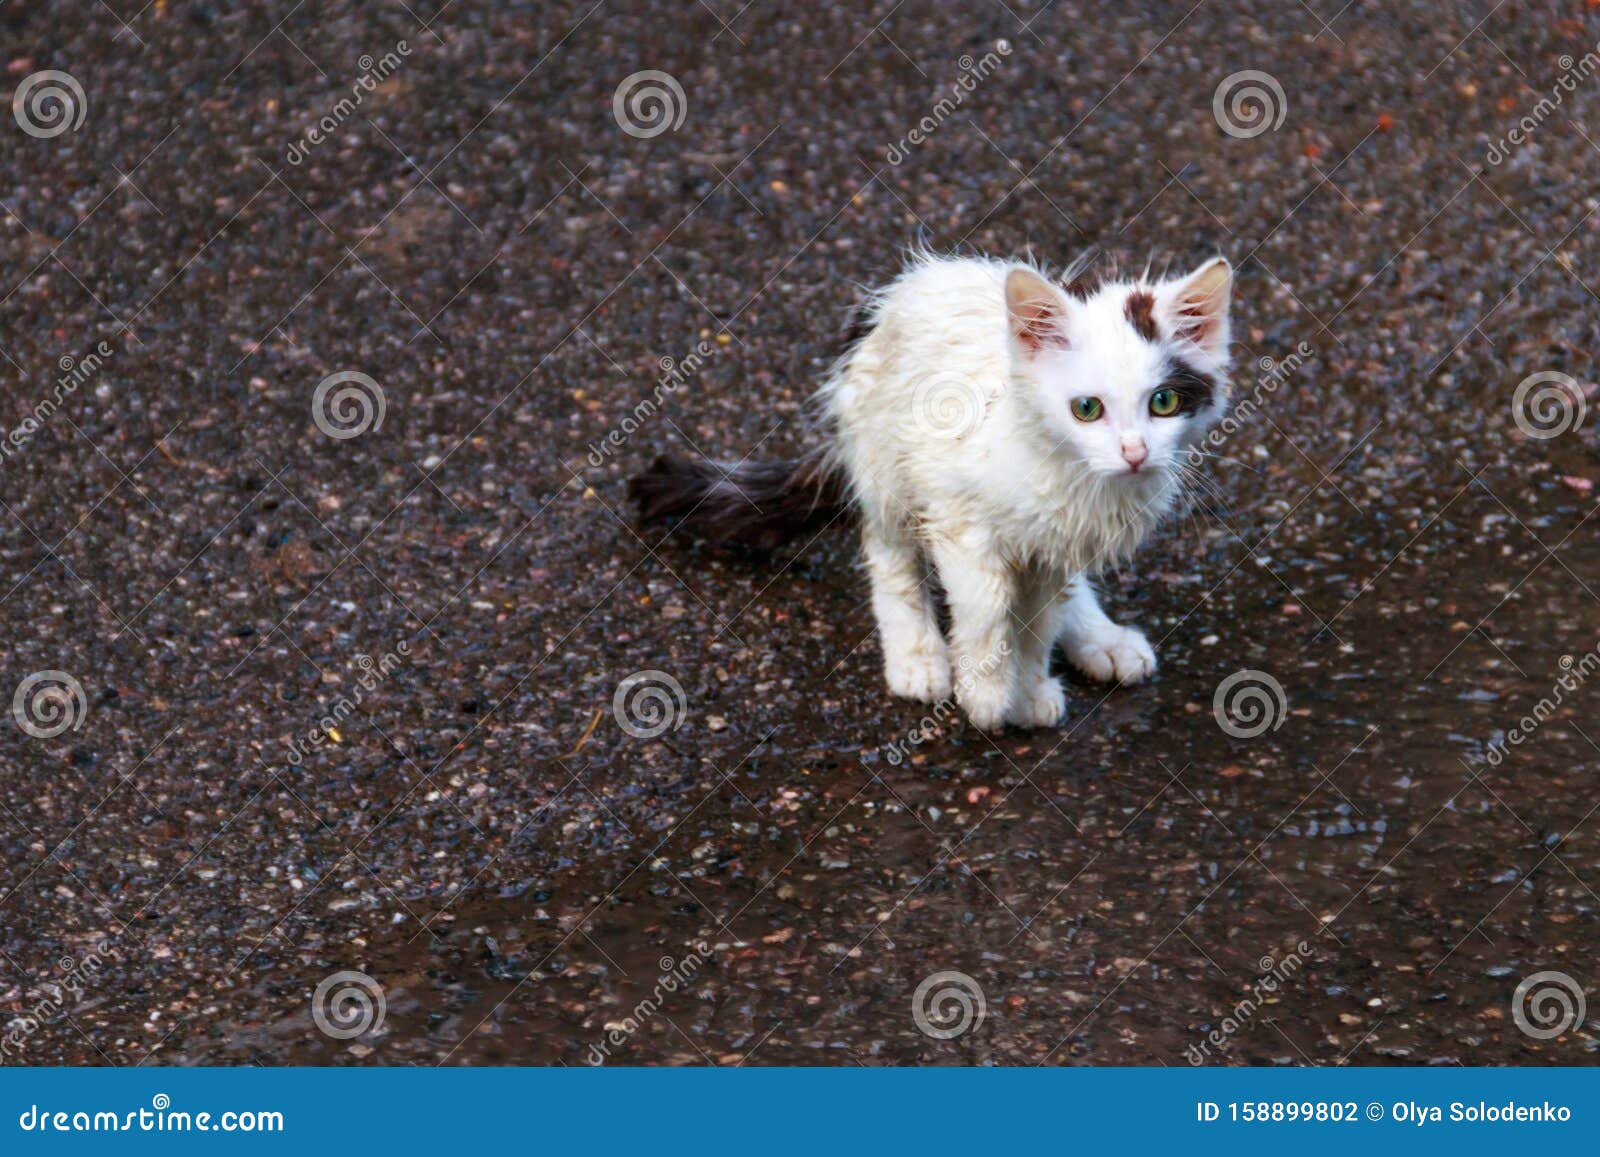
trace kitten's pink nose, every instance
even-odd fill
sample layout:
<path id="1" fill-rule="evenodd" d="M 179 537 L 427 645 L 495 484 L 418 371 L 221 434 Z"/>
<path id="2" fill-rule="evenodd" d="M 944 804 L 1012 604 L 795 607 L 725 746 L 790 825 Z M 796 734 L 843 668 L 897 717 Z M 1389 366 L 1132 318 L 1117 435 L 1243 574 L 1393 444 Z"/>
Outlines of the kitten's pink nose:
<path id="1" fill-rule="evenodd" d="M 1132 471 L 1136 472 L 1148 457 L 1148 451 L 1143 439 L 1122 442 L 1121 450 L 1122 455 Z"/>

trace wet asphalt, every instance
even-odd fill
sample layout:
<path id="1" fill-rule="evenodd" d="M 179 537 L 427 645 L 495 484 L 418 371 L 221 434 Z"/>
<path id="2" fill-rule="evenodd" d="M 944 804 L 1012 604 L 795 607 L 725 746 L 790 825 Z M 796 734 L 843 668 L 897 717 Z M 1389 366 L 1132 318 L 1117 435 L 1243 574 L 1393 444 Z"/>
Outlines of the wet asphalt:
<path id="1" fill-rule="evenodd" d="M 1547 373 L 1569 418 L 1594 397 L 1599 80 L 1583 71 L 1600 15 L 1581 3 L 814 3 L 18 3 L 0 5 L 8 94 L 45 70 L 68 74 L 66 125 L 21 101 L 0 124 L 0 691 L 39 690 L 0 725 L 0 989 L 5 1063 L 730 1064 L 1587 1064 L 1597 1059 L 1594 1026 L 1537 1006 L 1517 986 L 1542 971 L 1600 993 L 1600 737 L 1583 659 L 1600 641 L 1595 424 L 1525 432 L 1518 383 Z M 1187 511 L 1106 587 L 1113 613 L 1150 633 L 1163 667 L 1151 684 L 1111 692 L 1068 673 L 1071 711 L 1059 731 L 982 735 L 952 720 L 909 744 L 923 712 L 887 696 L 851 538 L 831 531 L 763 558 L 715 553 L 628 516 L 624 483 L 658 452 L 780 458 L 816 444 L 802 409 L 858 298 L 913 245 L 1178 265 L 1220 250 L 1238 265 L 1236 395 L 1260 402 L 1212 459 Z M 1240 670 L 1269 691 L 1259 735 L 1214 710 L 1219 686 Z M 358 972 L 373 1012 L 336 1006 L 337 973 Z M 654 88 L 667 112 L 616 98 L 643 71 Z M 1565 676 L 1571 684 L 1519 742 L 1506 739 Z M 1254 122 L 1222 100 L 1230 82 L 1260 94 Z"/>

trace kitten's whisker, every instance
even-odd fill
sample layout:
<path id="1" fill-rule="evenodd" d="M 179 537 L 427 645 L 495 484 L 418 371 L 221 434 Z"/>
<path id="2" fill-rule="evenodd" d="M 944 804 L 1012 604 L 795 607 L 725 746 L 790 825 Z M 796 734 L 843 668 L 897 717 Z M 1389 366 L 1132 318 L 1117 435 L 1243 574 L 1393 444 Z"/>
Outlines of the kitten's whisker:
<path id="1" fill-rule="evenodd" d="M 1214 452 L 1208 456 L 1223 462 L 1242 467 L 1260 476 L 1261 471 L 1244 460 L 1230 456 Z"/>

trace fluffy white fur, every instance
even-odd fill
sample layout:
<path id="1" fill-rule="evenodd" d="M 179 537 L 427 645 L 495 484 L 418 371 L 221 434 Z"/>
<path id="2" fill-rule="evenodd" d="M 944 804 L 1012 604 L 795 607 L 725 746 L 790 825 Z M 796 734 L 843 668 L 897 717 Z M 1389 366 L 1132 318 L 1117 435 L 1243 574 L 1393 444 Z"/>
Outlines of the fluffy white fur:
<path id="1" fill-rule="evenodd" d="M 1070 661 L 1093 678 L 1134 683 L 1155 671 L 1155 655 L 1140 630 L 1112 623 L 1099 606 L 1088 578 L 1105 566 L 1126 561 L 1179 496 L 1182 456 L 1219 415 L 1225 402 L 1231 269 L 1220 257 L 1183 278 L 1111 282 L 1082 300 L 1032 265 L 988 259 L 922 257 L 876 297 L 871 332 L 838 363 L 819 396 L 836 434 L 829 454 L 848 482 L 862 518 L 864 550 L 889 687 L 894 694 L 926 702 L 954 695 L 977 727 L 1054 725 L 1065 712 L 1064 690 L 1049 672 L 1050 651 L 1059 640 Z M 1169 418 L 1151 414 L 1151 397 L 1181 367 L 1214 385 L 1206 404 Z M 945 593 L 953 622 L 948 642 L 940 630 L 924 569 L 930 562 Z M 1153 298 L 1154 341 L 1129 316 L 1128 299 L 1136 290 Z M 1102 405 L 1094 421 L 1073 415 L 1073 400 L 1093 397 Z"/>

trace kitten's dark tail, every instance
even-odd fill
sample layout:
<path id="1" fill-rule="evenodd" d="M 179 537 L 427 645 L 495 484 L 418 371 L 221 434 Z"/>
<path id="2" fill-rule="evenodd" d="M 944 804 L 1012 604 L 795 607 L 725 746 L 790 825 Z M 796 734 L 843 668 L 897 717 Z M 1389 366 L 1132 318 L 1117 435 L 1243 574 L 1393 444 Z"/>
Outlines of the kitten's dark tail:
<path id="1" fill-rule="evenodd" d="M 820 456 L 812 455 L 797 461 L 749 462 L 734 465 L 659 456 L 647 471 L 629 481 L 629 496 L 638 506 L 642 520 L 675 519 L 698 537 L 716 544 L 769 551 L 798 536 L 816 533 L 833 524 L 846 522 L 851 512 L 844 486 Z"/>

